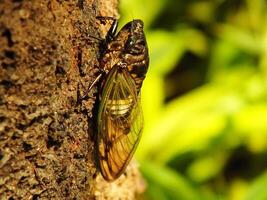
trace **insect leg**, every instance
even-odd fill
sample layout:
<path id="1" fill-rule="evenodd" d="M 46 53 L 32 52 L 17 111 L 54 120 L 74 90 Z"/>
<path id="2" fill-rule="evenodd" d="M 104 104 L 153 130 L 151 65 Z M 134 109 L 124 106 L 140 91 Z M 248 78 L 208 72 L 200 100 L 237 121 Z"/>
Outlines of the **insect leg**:
<path id="1" fill-rule="evenodd" d="M 80 97 L 80 100 L 84 100 L 92 88 L 94 86 L 95 86 L 102 76 L 102 72 L 101 75 L 100 73 L 89 87 L 88 87 L 83 96 Z"/>
<path id="2" fill-rule="evenodd" d="M 118 20 L 113 17 L 101 16 L 99 16 L 95 17 L 99 20 L 100 20 L 101 23 L 106 24 L 105 21 L 110 21 L 108 20 L 112 21 L 111 27 L 110 28 L 108 32 L 107 33 L 105 40 L 106 43 L 108 43 L 112 40 L 116 33 L 118 25 Z"/>

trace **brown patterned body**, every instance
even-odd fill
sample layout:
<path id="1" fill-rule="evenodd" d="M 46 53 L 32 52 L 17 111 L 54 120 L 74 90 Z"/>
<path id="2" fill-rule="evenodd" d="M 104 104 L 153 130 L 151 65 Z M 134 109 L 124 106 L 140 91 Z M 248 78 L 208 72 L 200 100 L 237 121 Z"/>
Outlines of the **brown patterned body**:
<path id="1" fill-rule="evenodd" d="M 107 45 L 103 56 L 100 61 L 100 65 L 107 73 L 111 70 L 113 66 L 118 65 L 123 67 L 126 66 L 128 70 L 135 82 L 137 88 L 138 94 L 139 92 L 146 74 L 149 64 L 149 58 L 147 45 L 145 35 L 143 29 L 143 22 L 140 20 L 134 20 L 124 26 L 114 38 Z"/>
<path id="2" fill-rule="evenodd" d="M 140 20 L 133 20 L 124 26 L 117 35 L 107 35 L 104 51 L 100 60 L 100 65 L 106 73 L 100 96 L 100 102 L 98 114 L 98 134 L 97 138 L 99 167 L 102 175 L 108 181 L 114 180 L 122 174 L 130 161 L 140 140 L 143 127 L 143 118 L 140 100 L 140 90 L 148 68 L 149 61 L 147 44 L 143 30 L 143 22 Z M 111 27 L 110 33 L 117 28 Z"/>

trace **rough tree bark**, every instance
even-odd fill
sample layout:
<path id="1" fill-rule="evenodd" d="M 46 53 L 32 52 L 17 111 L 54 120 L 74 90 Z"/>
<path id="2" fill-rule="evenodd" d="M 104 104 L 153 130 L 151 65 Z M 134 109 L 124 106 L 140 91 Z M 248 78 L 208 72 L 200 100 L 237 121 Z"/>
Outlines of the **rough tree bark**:
<path id="1" fill-rule="evenodd" d="M 127 169 L 126 174 L 113 183 L 105 182 L 97 170 L 95 163 L 92 123 L 92 110 L 97 92 L 97 87 L 88 93 L 88 98 L 80 103 L 77 101 L 79 93 L 83 95 L 85 90 L 97 76 L 98 68 L 99 41 L 89 36 L 103 38 L 109 25 L 104 26 L 96 19 L 96 15 L 117 17 L 117 0 L 71 0 L 67 1 L 55 0 L 0 0 L 0 199 L 135 199 L 136 195 L 144 191 L 144 183 L 135 164 L 131 163 Z"/>

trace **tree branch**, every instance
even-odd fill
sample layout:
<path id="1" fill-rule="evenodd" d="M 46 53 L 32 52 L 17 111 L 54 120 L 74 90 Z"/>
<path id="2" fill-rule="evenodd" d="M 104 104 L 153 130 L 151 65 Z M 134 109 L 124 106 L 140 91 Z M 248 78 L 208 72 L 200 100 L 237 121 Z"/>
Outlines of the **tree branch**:
<path id="1" fill-rule="evenodd" d="M 0 2 L 0 193 L 1 199 L 75 199 L 135 199 L 135 194 L 143 192 L 145 186 L 134 162 L 128 168 L 126 174 L 113 183 L 106 183 L 96 169 L 94 154 L 94 133 L 91 127 L 94 122 L 92 118 L 92 110 L 97 93 L 97 87 L 92 89 L 85 100 L 78 102 L 78 96 L 83 94 L 97 76 L 98 68 L 98 42 L 89 35 L 102 38 L 106 32 L 109 26 L 104 26 L 96 19 L 96 15 L 107 16 L 118 16 L 116 0 L 59 1 L 54 0 L 16 1 L 5 0 Z"/>

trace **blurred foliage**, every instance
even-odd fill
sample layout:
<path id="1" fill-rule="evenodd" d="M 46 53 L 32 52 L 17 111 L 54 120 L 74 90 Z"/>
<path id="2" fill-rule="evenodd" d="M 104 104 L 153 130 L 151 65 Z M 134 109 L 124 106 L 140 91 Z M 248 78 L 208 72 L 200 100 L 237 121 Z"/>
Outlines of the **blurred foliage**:
<path id="1" fill-rule="evenodd" d="M 214 199 L 245 200 L 267 200 L 267 46 L 267 0 L 190 0 L 186 1 L 160 0 L 121 0 L 121 24 L 138 17 L 144 21 L 146 34 L 150 52 L 150 68 L 142 89 L 142 102 L 145 118 L 145 128 L 142 139 L 137 151 L 136 156 L 140 163 L 140 167 L 148 184 L 148 189 L 144 198 L 160 200 L 176 199 L 187 200 L 210 200 Z"/>

